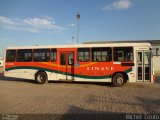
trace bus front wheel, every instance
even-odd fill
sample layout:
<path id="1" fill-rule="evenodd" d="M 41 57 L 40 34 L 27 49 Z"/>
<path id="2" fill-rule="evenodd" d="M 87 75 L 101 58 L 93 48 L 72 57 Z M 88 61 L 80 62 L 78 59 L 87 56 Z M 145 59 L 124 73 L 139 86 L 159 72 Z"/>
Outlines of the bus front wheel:
<path id="1" fill-rule="evenodd" d="M 38 72 L 37 74 L 36 72 L 35 79 L 38 84 L 44 84 L 47 80 L 47 74 L 44 72 Z"/>
<path id="2" fill-rule="evenodd" d="M 118 73 L 114 75 L 112 79 L 113 86 L 121 86 L 125 83 L 125 79 L 123 74 L 119 73 Z"/>

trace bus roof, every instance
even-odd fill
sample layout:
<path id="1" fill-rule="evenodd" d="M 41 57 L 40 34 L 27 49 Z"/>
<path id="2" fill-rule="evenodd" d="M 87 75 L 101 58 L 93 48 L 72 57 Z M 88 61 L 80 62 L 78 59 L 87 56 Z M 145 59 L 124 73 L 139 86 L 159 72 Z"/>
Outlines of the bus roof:
<path id="1" fill-rule="evenodd" d="M 122 46 L 127 47 L 125 46 L 132 47 L 142 47 L 140 46 L 145 47 L 151 47 L 151 44 L 149 43 L 107 43 L 105 44 L 83 44 L 69 45 L 44 45 L 46 46 L 42 45 L 28 46 L 18 46 L 8 47 L 5 49 L 27 49 L 34 48 L 32 49 L 45 48 L 82 48 L 83 46 L 83 48 L 87 47 L 85 48 L 90 47 L 124 47 Z"/>

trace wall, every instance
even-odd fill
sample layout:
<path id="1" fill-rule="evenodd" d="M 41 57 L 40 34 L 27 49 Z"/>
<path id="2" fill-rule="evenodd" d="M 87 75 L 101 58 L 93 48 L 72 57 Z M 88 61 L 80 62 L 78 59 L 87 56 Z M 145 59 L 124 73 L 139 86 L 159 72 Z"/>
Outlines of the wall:
<path id="1" fill-rule="evenodd" d="M 160 49 L 160 45 L 152 45 L 153 55 L 153 63 L 154 69 L 156 76 L 160 76 Z M 156 52 L 157 47 L 159 50 L 157 51 Z"/>
<path id="2" fill-rule="evenodd" d="M 160 76 L 160 56 L 156 57 L 158 56 L 154 56 L 153 59 L 153 63 L 154 69 L 156 76 Z"/>

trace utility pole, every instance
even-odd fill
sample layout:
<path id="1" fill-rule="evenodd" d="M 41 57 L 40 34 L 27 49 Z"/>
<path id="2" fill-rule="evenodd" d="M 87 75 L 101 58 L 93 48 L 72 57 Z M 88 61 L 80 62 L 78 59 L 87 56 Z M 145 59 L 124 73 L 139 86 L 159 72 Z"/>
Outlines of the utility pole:
<path id="1" fill-rule="evenodd" d="M 76 16 L 77 20 L 77 43 L 78 45 L 79 37 L 79 26 L 80 14 L 78 12 Z"/>
<path id="2" fill-rule="evenodd" d="M 72 44 L 74 44 L 74 37 L 72 35 Z"/>

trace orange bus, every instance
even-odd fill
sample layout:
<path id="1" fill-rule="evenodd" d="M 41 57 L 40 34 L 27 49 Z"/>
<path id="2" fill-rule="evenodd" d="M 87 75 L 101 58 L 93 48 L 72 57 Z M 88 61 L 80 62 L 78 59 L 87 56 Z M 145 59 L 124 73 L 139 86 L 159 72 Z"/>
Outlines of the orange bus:
<path id="1" fill-rule="evenodd" d="M 11 47 L 7 47 L 5 55 L 4 76 L 19 78 L 30 79 L 34 79 L 37 83 L 42 84 L 46 82 L 51 80 L 56 81 L 68 81 L 103 82 L 112 82 L 114 86 L 120 86 L 127 82 L 154 82 L 154 75 L 152 62 L 152 58 L 151 45 L 148 43 L 110 43 L 108 44 L 90 44 L 68 45 L 64 45 L 42 46 L 31 46 Z"/>

